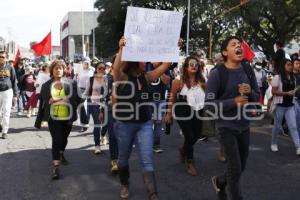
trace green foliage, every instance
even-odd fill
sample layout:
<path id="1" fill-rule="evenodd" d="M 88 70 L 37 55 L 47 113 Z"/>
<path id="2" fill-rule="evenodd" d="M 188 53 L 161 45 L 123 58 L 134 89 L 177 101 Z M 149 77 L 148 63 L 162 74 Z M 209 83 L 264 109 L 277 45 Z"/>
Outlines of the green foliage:
<path id="1" fill-rule="evenodd" d="M 273 0 L 257 1 L 259 0 L 251 2 L 246 6 L 241 9 L 241 14 L 245 23 L 242 29 L 246 31 L 245 35 L 249 38 L 250 42 L 261 46 L 266 54 L 269 56 L 273 54 L 273 45 L 276 40 L 279 40 L 285 43 L 289 42 L 293 39 L 300 39 L 300 0 Z"/>
<path id="2" fill-rule="evenodd" d="M 209 29 L 212 24 L 212 45 L 214 52 L 219 51 L 219 45 L 226 36 L 234 34 L 244 38 L 251 44 L 260 45 L 267 55 L 271 55 L 273 51 L 273 44 L 275 40 L 280 40 L 284 42 L 288 42 L 292 39 L 299 38 L 300 28 L 300 0 L 251 0 L 244 5 L 239 7 L 239 0 L 191 0 L 190 37 L 190 43 L 191 51 L 199 48 L 208 52 L 209 42 Z M 184 12 L 184 16 L 181 37 L 186 39 L 187 15 L 187 4 L 188 0 L 96 0 L 95 7 L 99 9 L 100 13 L 98 20 L 99 25 L 96 31 L 96 44 L 100 57 L 109 57 L 116 53 L 118 46 L 118 41 L 123 34 L 125 25 L 126 9 L 129 5 L 167 10 L 175 10 Z"/>

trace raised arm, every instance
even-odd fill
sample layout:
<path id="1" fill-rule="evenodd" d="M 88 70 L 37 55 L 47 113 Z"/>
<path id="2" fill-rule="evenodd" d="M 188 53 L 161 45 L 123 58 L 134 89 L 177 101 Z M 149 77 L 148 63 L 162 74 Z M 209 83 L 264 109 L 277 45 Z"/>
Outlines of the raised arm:
<path id="1" fill-rule="evenodd" d="M 149 82 L 152 82 L 159 78 L 166 70 L 168 70 L 171 64 L 172 63 L 163 63 L 155 69 L 147 73 L 146 76 Z"/>
<path id="2" fill-rule="evenodd" d="M 121 61 L 122 54 L 123 50 L 123 48 L 126 44 L 126 39 L 123 37 L 122 37 L 119 42 L 119 50 L 116 56 L 115 60 L 113 64 L 113 67 L 114 81 L 121 81 L 126 80 L 127 76 L 126 75 L 123 71 L 123 69 L 125 65 L 125 63 Z"/>

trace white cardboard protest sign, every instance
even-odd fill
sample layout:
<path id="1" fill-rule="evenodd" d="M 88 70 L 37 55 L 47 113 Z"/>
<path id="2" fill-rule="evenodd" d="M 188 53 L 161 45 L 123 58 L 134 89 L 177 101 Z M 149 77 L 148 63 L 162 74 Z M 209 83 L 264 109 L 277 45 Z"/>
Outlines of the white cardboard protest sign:
<path id="1" fill-rule="evenodd" d="M 181 26 L 182 26 L 183 13 L 179 12 L 150 9 L 134 7 L 128 7 L 125 28 L 124 35 L 127 41 L 122 54 L 122 61 L 159 62 L 178 62 L 179 56 L 179 52 L 178 41 L 180 37 Z"/>
<path id="2" fill-rule="evenodd" d="M 75 63 L 73 64 L 74 74 L 79 74 L 83 69 L 83 68 L 82 64 L 78 63 Z"/>

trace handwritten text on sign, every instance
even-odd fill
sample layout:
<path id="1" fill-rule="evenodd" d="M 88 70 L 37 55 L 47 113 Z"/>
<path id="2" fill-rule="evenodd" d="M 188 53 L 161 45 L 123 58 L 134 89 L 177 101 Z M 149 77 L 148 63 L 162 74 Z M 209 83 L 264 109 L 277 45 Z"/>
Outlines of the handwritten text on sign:
<path id="1" fill-rule="evenodd" d="M 182 23 L 183 14 L 179 12 L 158 10 L 141 8 L 133 7 L 128 7 L 126 19 L 125 31 L 124 35 L 127 40 L 127 42 L 122 55 L 122 61 L 140 61 L 145 62 L 149 61 L 154 62 L 178 62 L 179 56 L 178 40 L 179 40 Z"/>

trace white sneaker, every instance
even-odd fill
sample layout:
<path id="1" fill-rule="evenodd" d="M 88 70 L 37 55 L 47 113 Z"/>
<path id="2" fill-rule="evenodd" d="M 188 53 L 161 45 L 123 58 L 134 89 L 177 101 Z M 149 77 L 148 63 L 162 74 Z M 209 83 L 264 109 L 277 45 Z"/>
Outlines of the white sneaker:
<path id="1" fill-rule="evenodd" d="M 101 153 L 101 151 L 100 146 L 95 146 L 95 149 L 94 154 L 96 154 L 96 155 Z"/>
<path id="2" fill-rule="evenodd" d="M 102 137 L 101 136 L 100 142 L 102 147 L 103 146 L 109 144 L 109 141 L 107 135 L 106 135 Z"/>
<path id="3" fill-rule="evenodd" d="M 298 148 L 296 152 L 297 156 L 300 156 L 300 148 Z"/>
<path id="4" fill-rule="evenodd" d="M 19 116 L 23 116 L 26 115 L 22 112 L 18 112 L 17 115 Z"/>
<path id="5" fill-rule="evenodd" d="M 272 146 L 271 144 L 271 151 L 276 152 L 280 151 L 279 150 L 277 144 L 273 144 Z M 299 151 L 299 153 L 300 153 L 300 152 Z"/>

